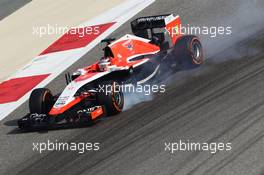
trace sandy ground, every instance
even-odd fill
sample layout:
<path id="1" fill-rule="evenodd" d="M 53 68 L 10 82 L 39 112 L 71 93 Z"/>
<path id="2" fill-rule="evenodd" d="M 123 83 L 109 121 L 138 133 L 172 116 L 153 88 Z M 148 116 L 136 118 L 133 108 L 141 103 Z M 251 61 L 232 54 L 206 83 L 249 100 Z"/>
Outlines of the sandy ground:
<path id="1" fill-rule="evenodd" d="M 1 40 L 0 45 L 1 50 L 0 55 L 0 82 L 6 79 L 40 53 L 62 35 L 60 34 L 45 35 L 41 37 L 33 30 L 38 28 L 36 27 L 47 26 L 70 27 L 78 25 L 119 4 L 123 2 L 122 0 L 102 0 L 98 1 L 90 0 L 77 0 L 73 1 L 57 0 L 56 1 L 50 0 L 34 0 L 9 16 L 0 21 L 0 36 Z"/>

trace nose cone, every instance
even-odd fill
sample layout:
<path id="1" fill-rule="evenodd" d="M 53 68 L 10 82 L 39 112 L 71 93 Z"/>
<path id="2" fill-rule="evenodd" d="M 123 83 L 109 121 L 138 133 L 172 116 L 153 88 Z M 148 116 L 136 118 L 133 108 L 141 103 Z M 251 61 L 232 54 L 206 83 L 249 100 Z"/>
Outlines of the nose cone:
<path id="1" fill-rule="evenodd" d="M 75 98 L 69 102 L 64 105 L 58 106 L 57 107 L 55 103 L 55 106 L 53 106 L 49 113 L 49 115 L 58 115 L 64 113 L 64 112 L 80 102 L 83 98 L 81 97 L 77 97 Z"/>

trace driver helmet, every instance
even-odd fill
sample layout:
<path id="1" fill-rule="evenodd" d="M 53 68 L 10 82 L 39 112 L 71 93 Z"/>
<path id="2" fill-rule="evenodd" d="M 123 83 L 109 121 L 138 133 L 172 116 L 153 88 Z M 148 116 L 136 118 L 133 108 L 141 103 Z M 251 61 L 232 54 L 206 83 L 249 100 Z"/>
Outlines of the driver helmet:
<path id="1" fill-rule="evenodd" d="M 107 71 L 110 64 L 110 60 L 109 57 L 103 57 L 99 60 L 98 67 L 99 65 L 99 70 L 102 71 Z"/>

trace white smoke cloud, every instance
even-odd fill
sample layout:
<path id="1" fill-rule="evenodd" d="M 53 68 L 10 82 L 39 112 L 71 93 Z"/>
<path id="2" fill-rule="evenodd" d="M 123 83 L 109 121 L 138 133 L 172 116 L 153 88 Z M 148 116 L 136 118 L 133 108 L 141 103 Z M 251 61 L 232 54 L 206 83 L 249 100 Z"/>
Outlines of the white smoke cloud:
<path id="1" fill-rule="evenodd" d="M 129 93 L 124 93 L 124 108 L 122 109 L 127 110 L 133 107 L 133 106 L 142 102 L 145 102 L 153 100 L 154 97 L 152 93 L 148 95 L 147 95 L 143 93 L 136 92 L 133 92 Z"/>
<path id="2" fill-rule="evenodd" d="M 250 1 L 242 0 L 237 8 L 235 8 L 231 15 L 227 15 L 223 18 L 217 20 L 219 25 L 228 26 L 232 26 L 232 35 L 224 36 L 220 38 L 206 38 L 203 36 L 201 36 L 203 45 L 206 52 L 206 57 L 213 59 L 214 62 L 219 62 L 228 61 L 229 58 L 223 58 L 225 57 L 220 58 L 215 55 L 220 53 L 226 49 L 237 46 L 237 45 L 241 41 L 256 34 L 264 29 L 264 19 L 263 21 L 264 13 L 264 2 L 260 0 L 254 0 Z M 254 55 L 261 50 L 256 48 L 252 48 L 248 47 L 248 48 L 233 49 L 231 54 L 233 59 L 237 59 L 242 57 L 246 52 L 247 56 Z"/>

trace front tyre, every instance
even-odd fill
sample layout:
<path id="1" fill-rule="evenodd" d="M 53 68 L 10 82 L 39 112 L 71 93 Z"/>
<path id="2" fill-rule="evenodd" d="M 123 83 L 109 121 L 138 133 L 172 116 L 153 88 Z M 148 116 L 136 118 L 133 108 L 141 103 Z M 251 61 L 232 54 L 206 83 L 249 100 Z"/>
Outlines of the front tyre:
<path id="1" fill-rule="evenodd" d="M 38 114 L 48 114 L 52 107 L 54 103 L 54 99 L 52 94 L 51 93 L 49 89 L 43 88 L 37 88 L 39 89 L 34 89 L 31 94 L 29 100 L 29 109 L 31 114 L 37 113 Z"/>
<path id="2" fill-rule="evenodd" d="M 180 64 L 186 65 L 191 65 L 196 66 L 201 65 L 204 61 L 204 56 L 202 46 L 200 41 L 199 38 L 193 35 L 184 35 L 178 39 L 174 47 L 174 53 L 177 60 Z"/>
<path id="3" fill-rule="evenodd" d="M 103 105 L 105 108 L 107 114 L 110 115 L 114 115 L 119 113 L 122 112 L 124 104 L 124 96 L 120 86 L 117 82 L 113 81 L 108 81 L 101 84 L 102 88 L 103 87 L 99 93 L 98 94 L 97 98 L 99 105 Z"/>

